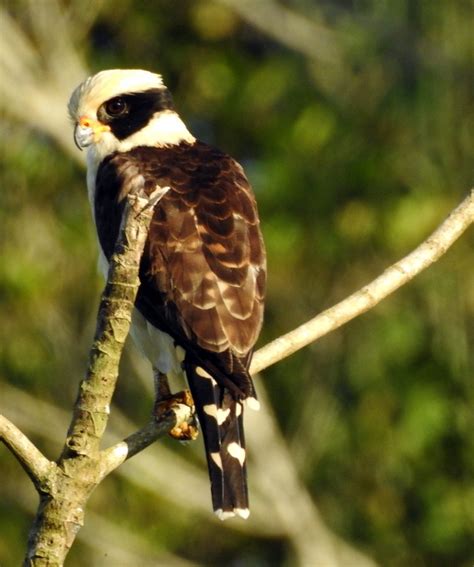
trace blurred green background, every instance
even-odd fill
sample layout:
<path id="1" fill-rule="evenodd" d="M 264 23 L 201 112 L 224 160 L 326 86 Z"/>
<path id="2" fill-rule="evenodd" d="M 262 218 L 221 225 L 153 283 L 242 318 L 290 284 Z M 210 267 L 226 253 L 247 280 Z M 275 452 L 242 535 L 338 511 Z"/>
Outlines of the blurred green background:
<path id="1" fill-rule="evenodd" d="M 85 188 L 85 173 L 65 112 L 70 90 L 91 72 L 114 67 L 139 67 L 162 73 L 183 119 L 198 137 L 231 153 L 244 165 L 257 195 L 268 252 L 269 284 L 265 326 L 259 344 L 263 345 L 359 288 L 418 245 L 465 195 L 472 184 L 474 136 L 474 9 L 470 1 L 384 0 L 271 0 L 25 1 L 2 1 L 0 14 L 1 178 L 0 203 L 0 410 L 31 436 L 51 459 L 58 457 L 79 381 L 85 370 L 102 282 L 96 270 L 96 246 Z M 200 442 L 184 447 L 166 440 L 130 461 L 98 488 L 91 499 L 85 526 L 68 559 L 70 566 L 220 565 L 245 566 L 300 565 L 471 566 L 474 556 L 474 327 L 474 242 L 472 229 L 434 266 L 365 315 L 263 373 L 256 383 L 265 407 L 260 416 L 248 415 L 249 471 L 253 511 L 248 523 L 214 520 Z M 3 446 L 0 450 L 0 566 L 20 564 L 37 497 L 16 461 Z M 152 406 L 149 369 L 129 344 L 112 413 L 111 434 L 115 440 L 146 421 Z"/>

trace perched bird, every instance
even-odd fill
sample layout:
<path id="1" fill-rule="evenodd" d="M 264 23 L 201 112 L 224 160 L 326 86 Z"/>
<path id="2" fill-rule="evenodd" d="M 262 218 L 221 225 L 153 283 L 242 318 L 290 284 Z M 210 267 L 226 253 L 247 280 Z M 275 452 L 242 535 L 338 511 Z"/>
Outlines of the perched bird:
<path id="1" fill-rule="evenodd" d="M 241 166 L 230 156 L 194 138 L 175 111 L 171 94 L 160 75 L 143 70 L 106 70 L 88 78 L 73 91 L 68 106 L 69 115 L 74 123 L 74 140 L 80 149 L 87 148 L 87 186 L 100 246 L 100 263 L 106 273 L 118 234 L 126 194 L 140 190 L 150 195 L 157 188 L 169 188 L 155 208 L 140 268 L 140 285 L 132 318 L 131 335 L 152 365 L 155 377 L 157 406 L 172 398 L 167 378 L 185 375 L 190 388 L 203 434 L 211 485 L 213 508 L 221 520 L 236 515 L 246 519 L 249 515 L 243 418 L 243 404 L 258 410 L 258 403 L 249 370 L 252 352 L 262 324 L 266 274 L 265 253 L 255 198 Z"/>

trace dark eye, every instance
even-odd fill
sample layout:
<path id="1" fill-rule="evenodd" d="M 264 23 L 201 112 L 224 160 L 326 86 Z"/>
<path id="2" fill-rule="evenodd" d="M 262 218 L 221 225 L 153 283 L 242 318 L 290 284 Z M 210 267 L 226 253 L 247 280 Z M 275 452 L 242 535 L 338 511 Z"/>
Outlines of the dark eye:
<path id="1" fill-rule="evenodd" d="M 117 117 L 125 114 L 128 110 L 128 106 L 125 100 L 119 96 L 108 101 L 105 105 L 105 110 L 108 115 L 112 117 Z"/>

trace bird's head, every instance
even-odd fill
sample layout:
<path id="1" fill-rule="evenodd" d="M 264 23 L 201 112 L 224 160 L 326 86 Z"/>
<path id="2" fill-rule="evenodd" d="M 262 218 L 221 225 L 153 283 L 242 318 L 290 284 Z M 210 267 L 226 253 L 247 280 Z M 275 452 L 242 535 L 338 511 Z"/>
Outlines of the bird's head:
<path id="1" fill-rule="evenodd" d="M 172 98 L 160 75 L 143 70 L 127 70 L 115 69 L 100 72 L 88 78 L 73 91 L 68 104 L 68 112 L 74 124 L 74 140 L 80 150 L 89 146 L 100 159 L 116 151 L 127 151 L 139 145 L 161 146 L 175 144 L 183 141 L 194 142 L 193 138 L 174 110 Z"/>

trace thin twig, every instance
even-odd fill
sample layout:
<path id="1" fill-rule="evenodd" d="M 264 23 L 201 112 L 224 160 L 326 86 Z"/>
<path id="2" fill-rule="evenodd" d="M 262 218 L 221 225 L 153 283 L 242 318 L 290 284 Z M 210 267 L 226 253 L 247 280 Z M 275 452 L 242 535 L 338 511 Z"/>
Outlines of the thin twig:
<path id="1" fill-rule="evenodd" d="M 278 362 L 372 308 L 385 298 L 440 258 L 474 221 L 474 188 L 462 202 L 432 234 L 429 238 L 408 255 L 390 267 L 380 276 L 347 298 L 290 332 L 276 339 L 260 349 L 255 353 L 251 367 L 251 373 L 255 374 Z"/>
<path id="2" fill-rule="evenodd" d="M 159 438 L 165 435 L 178 423 L 186 422 L 190 420 L 192 416 L 192 408 L 183 404 L 177 404 L 177 406 L 172 408 L 169 413 L 165 414 L 158 420 L 154 418 L 144 427 L 132 434 L 122 441 L 101 452 L 100 459 L 103 477 L 106 476 L 126 460 L 132 457 L 142 451 L 153 443 Z"/>

